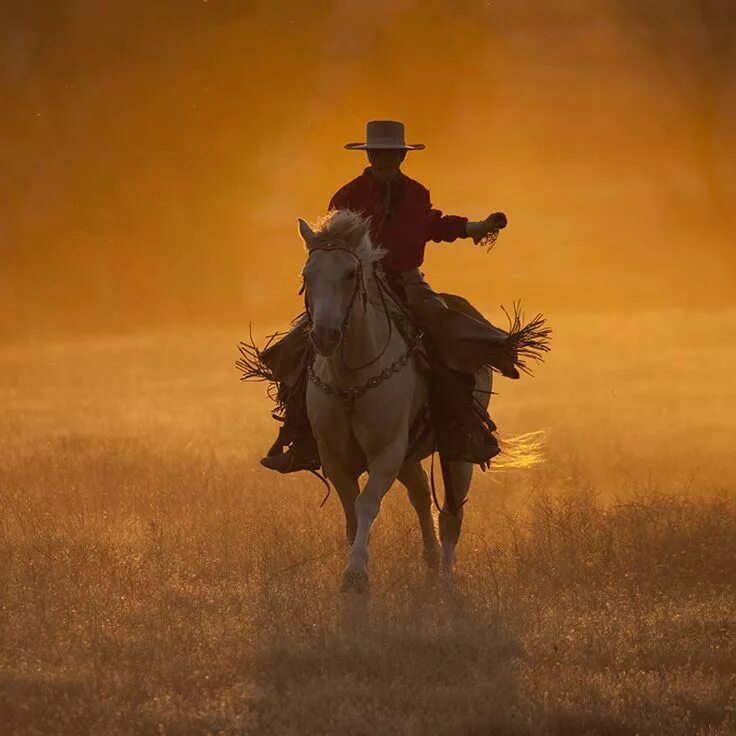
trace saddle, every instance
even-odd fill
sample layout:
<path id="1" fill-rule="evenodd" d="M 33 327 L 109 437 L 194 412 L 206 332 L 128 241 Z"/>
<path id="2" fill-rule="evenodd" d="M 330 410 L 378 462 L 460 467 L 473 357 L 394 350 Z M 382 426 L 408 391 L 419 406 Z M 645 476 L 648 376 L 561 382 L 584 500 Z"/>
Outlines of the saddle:
<path id="1" fill-rule="evenodd" d="M 441 293 L 427 300 L 426 309 L 408 308 L 402 281 L 393 279 L 389 282 L 402 306 L 399 314 L 392 312 L 397 327 L 407 341 L 420 329 L 426 333 L 421 348 L 414 354 L 418 359 L 415 364 L 420 372 L 424 373 L 430 389 L 428 404 L 418 414 L 411 428 L 407 457 L 423 457 L 438 449 L 449 504 L 452 508 L 452 482 L 449 472 L 448 461 L 461 460 L 478 464 L 484 469 L 500 450 L 494 433 L 496 428 L 487 411 L 490 395 L 491 378 L 489 368 L 482 364 L 469 371 L 463 358 L 454 361 L 447 358 L 455 349 L 456 337 L 441 333 L 456 320 L 452 316 L 442 321 L 443 327 L 437 329 L 438 317 L 454 313 L 459 316 L 467 334 L 467 324 L 477 322 L 487 339 L 488 327 L 505 342 L 507 334 L 491 325 L 465 298 L 453 294 Z M 477 391 L 480 387 L 480 399 Z"/>

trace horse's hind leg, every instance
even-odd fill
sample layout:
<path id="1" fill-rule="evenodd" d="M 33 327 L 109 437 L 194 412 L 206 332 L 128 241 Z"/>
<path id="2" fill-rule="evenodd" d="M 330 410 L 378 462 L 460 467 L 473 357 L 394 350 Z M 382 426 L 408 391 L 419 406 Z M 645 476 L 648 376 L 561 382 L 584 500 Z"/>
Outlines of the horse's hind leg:
<path id="1" fill-rule="evenodd" d="M 416 461 L 406 461 L 399 472 L 398 479 L 407 489 L 409 499 L 418 516 L 424 547 L 424 558 L 431 572 L 436 572 L 439 567 L 440 552 L 431 507 L 431 493 L 426 473 L 418 460 Z"/>
<path id="2" fill-rule="evenodd" d="M 459 507 L 455 516 L 451 515 L 447 510 L 445 505 L 439 519 L 440 535 L 442 551 L 442 570 L 448 575 L 452 575 L 456 547 L 458 542 L 462 525 L 464 508 L 460 506 L 467 496 L 469 489 L 473 471 L 473 464 L 464 462 L 450 462 L 450 468 L 456 494 L 456 501 Z"/>

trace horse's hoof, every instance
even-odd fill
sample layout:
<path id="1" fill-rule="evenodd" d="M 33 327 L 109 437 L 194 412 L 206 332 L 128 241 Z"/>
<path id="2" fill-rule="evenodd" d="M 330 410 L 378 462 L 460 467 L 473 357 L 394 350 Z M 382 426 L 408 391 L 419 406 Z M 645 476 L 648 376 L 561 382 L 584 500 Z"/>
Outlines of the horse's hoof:
<path id="1" fill-rule="evenodd" d="M 452 590 L 454 586 L 455 580 L 454 567 L 452 563 L 448 563 L 444 560 L 443 560 L 439 577 L 444 588 L 448 590 Z"/>
<path id="2" fill-rule="evenodd" d="M 435 546 L 425 547 L 424 550 L 423 555 L 428 571 L 432 575 L 436 575 L 439 573 L 441 556 L 439 547 Z"/>
<path id="3" fill-rule="evenodd" d="M 351 592 L 365 595 L 370 592 L 370 586 L 368 574 L 364 571 L 356 571 L 349 568 L 344 571 L 342 583 L 341 592 Z"/>

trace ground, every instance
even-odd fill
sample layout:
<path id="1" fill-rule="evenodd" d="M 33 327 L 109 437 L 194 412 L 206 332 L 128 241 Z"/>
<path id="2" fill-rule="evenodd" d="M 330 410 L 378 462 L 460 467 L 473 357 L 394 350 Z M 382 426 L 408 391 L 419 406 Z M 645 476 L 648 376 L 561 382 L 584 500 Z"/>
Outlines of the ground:
<path id="1" fill-rule="evenodd" d="M 237 328 L 13 345 L 0 351 L 0 561 L 0 732 L 10 734 L 633 734 L 731 734 L 736 732 L 736 415 L 736 314 L 669 314 L 553 316 L 554 349 L 533 380 L 498 381 L 491 411 L 508 442 L 504 463 L 473 483 L 453 589 L 426 580 L 414 514 L 398 486 L 387 497 L 372 539 L 373 592 L 368 600 L 338 593 L 345 552 L 341 512 L 334 494 L 320 510 L 323 488 L 312 477 L 271 475 L 256 463 L 275 433 L 262 385 L 242 386 L 233 367 Z"/>

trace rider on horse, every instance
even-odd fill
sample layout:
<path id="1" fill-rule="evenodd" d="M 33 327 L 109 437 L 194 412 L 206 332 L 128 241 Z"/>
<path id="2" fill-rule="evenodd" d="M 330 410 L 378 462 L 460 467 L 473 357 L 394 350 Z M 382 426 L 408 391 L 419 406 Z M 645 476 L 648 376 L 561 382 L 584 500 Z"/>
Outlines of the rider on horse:
<path id="1" fill-rule="evenodd" d="M 416 322 L 428 334 L 439 401 L 435 401 L 432 408 L 435 432 L 442 423 L 446 454 L 452 460 L 466 460 L 485 467 L 500 450 L 494 432 L 495 428 L 482 405 L 474 399 L 475 372 L 485 367 L 495 370 L 510 378 L 519 378 L 517 367 L 525 368 L 519 357 L 519 337 L 525 328 L 510 333 L 493 326 L 467 304 L 464 309 L 453 308 L 427 284 L 420 269 L 427 241 L 449 242 L 470 236 L 477 243 L 507 225 L 505 214 L 498 212 L 481 221 L 469 221 L 464 217 L 443 214 L 431 206 L 429 190 L 399 170 L 408 150 L 423 150 L 424 144 L 406 145 L 404 137 L 404 124 L 394 121 L 372 121 L 367 124 L 366 142 L 346 144 L 348 150 L 366 150 L 370 164 L 362 174 L 338 190 L 330 201 L 329 210 L 349 209 L 369 218 L 372 241 L 388 252 L 381 264 L 388 281 Z M 264 466 L 283 473 L 319 469 L 320 461 L 305 408 L 305 375 L 308 365 L 307 322 L 302 318 L 286 336 L 258 354 L 278 385 L 278 399 L 284 413 L 279 437 L 261 462 Z M 542 329 L 528 342 L 537 346 L 526 352 L 527 357 L 539 357 L 538 353 L 545 350 L 546 331 Z"/>

